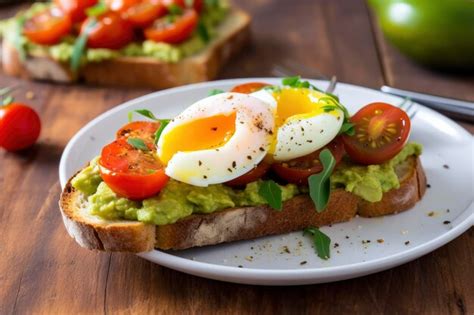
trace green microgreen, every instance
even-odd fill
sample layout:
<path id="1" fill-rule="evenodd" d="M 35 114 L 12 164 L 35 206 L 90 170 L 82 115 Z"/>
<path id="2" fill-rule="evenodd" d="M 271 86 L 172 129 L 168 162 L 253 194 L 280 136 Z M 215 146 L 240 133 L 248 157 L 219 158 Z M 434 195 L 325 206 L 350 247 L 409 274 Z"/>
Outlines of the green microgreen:
<path id="1" fill-rule="evenodd" d="M 166 119 L 161 119 L 163 120 L 159 120 L 160 124 L 160 127 L 158 129 L 155 134 L 155 144 L 157 144 L 160 137 L 162 133 L 165 128 L 169 123 L 172 120 Z"/>
<path id="2" fill-rule="evenodd" d="M 103 14 L 108 10 L 107 6 L 104 1 L 100 1 L 95 5 L 86 9 L 86 15 L 90 17 L 97 17 Z"/>
<path id="3" fill-rule="evenodd" d="M 148 147 L 142 139 L 138 138 L 128 138 L 127 141 L 127 143 L 134 147 L 136 149 L 144 151 L 149 151 L 149 149 Z"/>
<path id="4" fill-rule="evenodd" d="M 286 77 L 282 79 L 282 85 L 284 86 L 288 86 L 294 88 L 308 88 L 321 92 L 323 91 L 321 90 L 312 84 L 308 81 L 302 81 L 300 76 L 289 76 L 291 77 Z"/>
<path id="5" fill-rule="evenodd" d="M 346 134 L 350 136 L 353 136 L 355 133 L 355 126 L 353 123 L 349 122 L 344 122 L 340 129 L 339 134 Z"/>
<path id="6" fill-rule="evenodd" d="M 319 155 L 319 159 L 324 169 L 319 173 L 312 175 L 308 178 L 309 190 L 310 196 L 315 206 L 317 212 L 320 213 L 325 210 L 329 200 L 330 192 L 330 177 L 333 171 L 336 164 L 336 160 L 329 149 L 323 149 Z"/>
<path id="7" fill-rule="evenodd" d="M 88 38 L 90 32 L 97 23 L 97 19 L 93 18 L 88 23 L 84 30 L 79 36 L 76 40 L 74 44 L 71 59 L 70 66 L 72 71 L 75 72 L 79 69 L 82 57 L 86 48 L 86 46 Z"/>
<path id="8" fill-rule="evenodd" d="M 330 247 L 331 239 L 325 234 L 315 227 L 309 227 L 305 229 L 304 228 L 303 235 L 309 234 L 313 237 L 312 238 L 314 244 L 315 250 L 318 256 L 319 257 L 325 260 L 329 259 L 330 257 Z"/>
<path id="9" fill-rule="evenodd" d="M 265 199 L 271 207 L 278 211 L 281 211 L 283 206 L 282 201 L 282 190 L 281 188 L 275 181 L 271 180 L 265 180 L 267 181 L 263 181 L 259 189 L 259 195 Z"/>
<path id="10" fill-rule="evenodd" d="M 135 112 L 139 114 L 152 120 L 159 121 L 159 119 L 150 111 L 146 109 L 140 109 L 130 112 L 128 118 L 129 118 L 129 122 L 131 122 L 133 117 L 132 118 L 133 112 Z"/>
<path id="11" fill-rule="evenodd" d="M 209 96 L 211 96 L 223 93 L 226 91 L 219 89 L 214 89 L 210 91 L 208 95 Z"/>

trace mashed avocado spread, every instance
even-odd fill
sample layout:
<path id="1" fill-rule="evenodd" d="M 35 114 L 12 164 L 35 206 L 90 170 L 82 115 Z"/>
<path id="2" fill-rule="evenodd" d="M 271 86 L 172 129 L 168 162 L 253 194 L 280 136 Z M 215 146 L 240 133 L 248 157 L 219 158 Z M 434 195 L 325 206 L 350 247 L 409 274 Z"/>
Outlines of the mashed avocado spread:
<path id="1" fill-rule="evenodd" d="M 138 57 L 152 57 L 158 60 L 171 63 L 175 63 L 186 57 L 197 53 L 209 44 L 197 30 L 190 38 L 182 43 L 175 45 L 147 40 L 140 42 L 133 42 L 119 50 L 103 49 L 87 49 L 84 54 L 82 63 L 97 62 L 123 56 Z M 57 61 L 66 63 L 70 62 L 72 56 L 75 39 L 73 36 L 66 36 L 59 44 L 48 46 L 39 45 L 30 41 L 25 37 L 20 35 L 19 38 L 14 38 L 18 32 L 16 29 L 18 18 L 22 15 L 18 15 L 10 19 L 0 21 L 0 37 L 12 43 L 20 43 L 24 48 L 26 53 L 30 55 L 41 56 L 49 56 Z M 228 1 L 220 0 L 211 5 L 206 5 L 204 10 L 201 15 L 200 20 L 204 26 L 210 39 L 215 38 L 218 32 L 217 26 L 225 19 L 229 9 Z M 34 3 L 31 7 L 21 14 L 27 18 L 32 17 L 33 15 L 46 9 L 52 4 L 49 3 Z"/>
<path id="2" fill-rule="evenodd" d="M 262 182 L 258 181 L 250 183 L 242 190 L 237 190 L 220 184 L 207 187 L 198 187 L 179 182 L 171 179 L 163 190 L 157 196 L 138 202 L 117 196 L 101 179 L 97 163 L 97 157 L 92 162 L 72 179 L 72 186 L 87 195 L 91 214 L 110 220 L 119 219 L 137 220 L 142 222 L 159 225 L 171 224 L 180 219 L 195 213 L 210 213 L 232 207 L 264 205 L 266 201 L 259 195 L 259 189 Z M 366 166 L 354 165 L 346 161 L 339 166 L 331 177 L 332 188 L 340 187 L 359 196 L 364 199 L 371 202 L 380 201 L 384 192 L 394 189 L 399 188 L 399 181 L 394 169 L 396 165 L 406 160 L 409 156 L 421 154 L 422 148 L 420 144 L 410 143 L 395 157 L 383 164 Z M 285 201 L 303 192 L 305 189 L 292 184 L 280 185 L 282 192 L 282 199 Z"/>

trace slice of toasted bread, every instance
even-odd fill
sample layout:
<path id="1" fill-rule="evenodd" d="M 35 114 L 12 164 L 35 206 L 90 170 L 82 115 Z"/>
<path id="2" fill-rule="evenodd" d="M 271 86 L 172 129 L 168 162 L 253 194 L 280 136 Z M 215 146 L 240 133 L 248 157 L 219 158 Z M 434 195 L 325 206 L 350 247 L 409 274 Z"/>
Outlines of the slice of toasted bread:
<path id="1" fill-rule="evenodd" d="M 71 236 L 83 247 L 100 250 L 134 252 L 148 251 L 154 248 L 175 250 L 254 238 L 269 235 L 280 234 L 303 229 L 310 226 L 321 226 L 351 220 L 356 214 L 373 217 L 400 212 L 411 208 L 425 194 L 426 180 L 420 160 L 415 157 L 410 157 L 395 169 L 400 180 L 400 188 L 388 191 L 380 202 L 370 203 L 345 190 L 337 189 L 331 192 L 329 203 L 325 211 L 317 214 L 308 195 L 299 195 L 285 202 L 282 212 L 276 211 L 267 206 L 233 208 L 209 214 L 195 214 L 168 225 L 156 226 L 133 221 L 108 221 L 89 214 L 87 210 L 87 201 L 82 193 L 76 190 L 68 182 L 60 198 L 60 207 L 66 228 Z"/>
<path id="2" fill-rule="evenodd" d="M 98 62 L 91 62 L 82 67 L 77 74 L 72 73 L 68 64 L 60 63 L 45 55 L 29 55 L 25 61 L 20 60 L 17 50 L 5 40 L 2 46 L 2 62 L 4 73 L 29 79 L 45 80 L 64 83 L 71 83 L 80 80 L 90 84 L 108 86 L 141 87 L 146 88 L 161 89 L 210 80 L 215 78 L 221 67 L 245 45 L 249 38 L 250 32 L 250 16 L 243 11 L 233 8 L 226 18 L 217 28 L 217 37 L 212 40 L 205 49 L 176 63 L 163 62 L 151 57 L 119 57 L 114 59 Z"/>

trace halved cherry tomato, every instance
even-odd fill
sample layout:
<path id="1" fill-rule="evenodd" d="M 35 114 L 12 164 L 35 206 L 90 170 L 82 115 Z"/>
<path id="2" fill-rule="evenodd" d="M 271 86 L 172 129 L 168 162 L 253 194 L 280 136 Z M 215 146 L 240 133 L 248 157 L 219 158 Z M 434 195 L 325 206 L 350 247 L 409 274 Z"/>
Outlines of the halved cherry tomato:
<path id="1" fill-rule="evenodd" d="M 235 86 L 231 91 L 232 92 L 247 94 L 249 94 L 257 91 L 265 87 L 265 86 L 269 86 L 269 84 L 257 82 L 252 82 L 250 83 L 246 83 Z"/>
<path id="2" fill-rule="evenodd" d="M 369 104 L 358 111 L 355 115 L 351 117 L 351 121 L 355 126 L 355 136 L 344 135 L 343 139 L 346 151 L 352 160 L 362 164 L 380 164 L 390 159 L 400 152 L 406 143 L 410 132 L 411 124 L 407 113 L 399 108 L 386 103 L 382 103 L 378 102 Z"/>
<path id="3" fill-rule="evenodd" d="M 166 7 L 168 7 L 174 4 L 184 9 L 189 8 L 189 7 L 187 4 L 188 1 L 186 0 L 162 0 L 163 5 Z M 202 11 L 203 7 L 203 1 L 201 0 L 192 0 L 191 3 L 192 3 L 192 7 L 195 11 L 199 13 Z"/>
<path id="4" fill-rule="evenodd" d="M 131 42 L 134 36 L 133 29 L 130 23 L 122 18 L 118 13 L 110 11 L 104 14 L 99 17 L 97 22 L 94 26 L 90 28 L 87 43 L 88 47 L 94 48 L 119 49 Z M 89 17 L 83 24 L 81 28 L 81 33 L 85 32 L 86 28 L 88 28 L 91 20 Z"/>
<path id="5" fill-rule="evenodd" d="M 95 5 L 98 3 L 98 0 L 54 0 L 54 3 L 65 13 L 70 17 L 73 23 L 82 22 L 86 17 L 86 9 Z"/>
<path id="6" fill-rule="evenodd" d="M 166 7 L 159 2 L 155 3 L 148 1 L 142 1 L 140 3 L 130 7 L 123 12 L 123 17 L 130 22 L 136 27 L 143 28 L 149 26 L 154 21 L 159 18 L 166 14 Z"/>
<path id="7" fill-rule="evenodd" d="M 57 8 L 51 8 L 51 9 L 41 12 L 26 21 L 24 25 L 23 32 L 26 37 L 33 42 L 42 45 L 52 45 L 57 43 L 66 35 L 71 31 L 72 25 L 70 17 Z"/>
<path id="8" fill-rule="evenodd" d="M 110 10 L 123 13 L 129 8 L 142 2 L 142 0 L 105 0 L 105 3 Z"/>
<path id="9" fill-rule="evenodd" d="M 103 148 L 99 163 L 99 167 L 102 178 L 109 187 L 117 194 L 133 200 L 142 200 L 154 196 L 165 186 L 168 181 L 169 177 L 165 174 L 164 167 L 153 153 L 153 145 L 149 145 L 150 151 L 145 151 L 132 147 L 125 138 L 121 138 L 111 143 Z"/>
<path id="10" fill-rule="evenodd" d="M 157 19 L 150 27 L 145 29 L 144 33 L 146 38 L 158 42 L 164 42 L 173 44 L 181 42 L 187 39 L 192 33 L 196 27 L 198 23 L 198 15 L 195 10 L 191 9 L 184 11 L 183 15 L 176 17 L 175 21 L 170 21 L 166 18 Z"/>
<path id="11" fill-rule="evenodd" d="M 13 103 L 5 106 L 0 106 L 0 146 L 8 151 L 17 151 L 28 147 L 34 144 L 40 135 L 41 127 L 41 121 L 36 111 L 26 105 L 19 103 Z"/>
<path id="12" fill-rule="evenodd" d="M 307 180 L 309 176 L 319 173 L 323 168 L 319 158 L 320 152 L 325 148 L 329 149 L 338 164 L 344 154 L 344 145 L 339 136 L 323 148 L 305 156 L 279 163 L 274 163 L 272 166 L 273 171 L 281 178 L 291 183 L 300 184 L 307 184 Z"/>
<path id="13" fill-rule="evenodd" d="M 241 176 L 225 183 L 225 184 L 229 186 L 234 187 L 244 186 L 249 183 L 257 180 L 264 176 L 267 173 L 271 166 L 272 165 L 264 161 L 260 163 L 254 168 L 248 172 Z"/>
<path id="14" fill-rule="evenodd" d="M 155 134 L 160 125 L 159 122 L 143 121 L 136 121 L 129 123 L 124 126 L 116 132 L 117 139 L 122 138 L 139 138 L 143 140 L 148 143 L 153 143 Z"/>

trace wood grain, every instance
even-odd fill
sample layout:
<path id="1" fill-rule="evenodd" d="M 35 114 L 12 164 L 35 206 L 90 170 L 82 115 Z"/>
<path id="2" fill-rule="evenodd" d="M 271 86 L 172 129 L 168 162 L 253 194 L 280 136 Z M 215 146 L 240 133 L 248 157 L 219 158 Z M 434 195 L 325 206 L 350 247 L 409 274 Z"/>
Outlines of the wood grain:
<path id="1" fill-rule="evenodd" d="M 40 142 L 32 149 L 16 154 L 0 151 L 0 281 L 0 314 L 77 314 L 97 313 L 226 314 L 382 314 L 474 314 L 474 228 L 447 245 L 419 259 L 390 270 L 361 278 L 328 284 L 288 287 L 261 287 L 224 283 L 183 274 L 148 262 L 133 255 L 97 253 L 79 248 L 67 234 L 62 224 L 57 206 L 59 191 L 57 168 L 61 153 L 70 137 L 92 118 L 124 101 L 150 92 L 146 90 L 103 89 L 80 86 L 55 86 L 43 83 L 19 81 L 0 74 L 0 86 L 19 84 L 20 88 L 15 95 L 19 101 L 28 101 L 41 115 L 43 126 Z M 435 86 L 438 94 L 474 100 L 474 90 L 463 88 L 471 83 L 470 79 L 448 77 L 422 70 L 390 51 L 379 48 L 381 38 L 374 38 L 368 11 L 363 0 L 344 1 L 306 0 L 293 1 L 277 0 L 243 0 L 237 2 L 254 15 L 254 41 L 247 51 L 233 61 L 221 74 L 221 78 L 269 75 L 273 65 L 287 58 L 294 59 L 308 66 L 308 76 L 313 66 L 326 74 L 335 73 L 343 81 L 377 88 L 385 82 L 399 87 L 432 92 Z M 18 7 L 0 7 L 0 17 L 13 14 Z M 34 91 L 34 100 L 26 100 L 26 91 Z M 470 131 L 474 134 L 474 124 L 464 124 Z"/>

